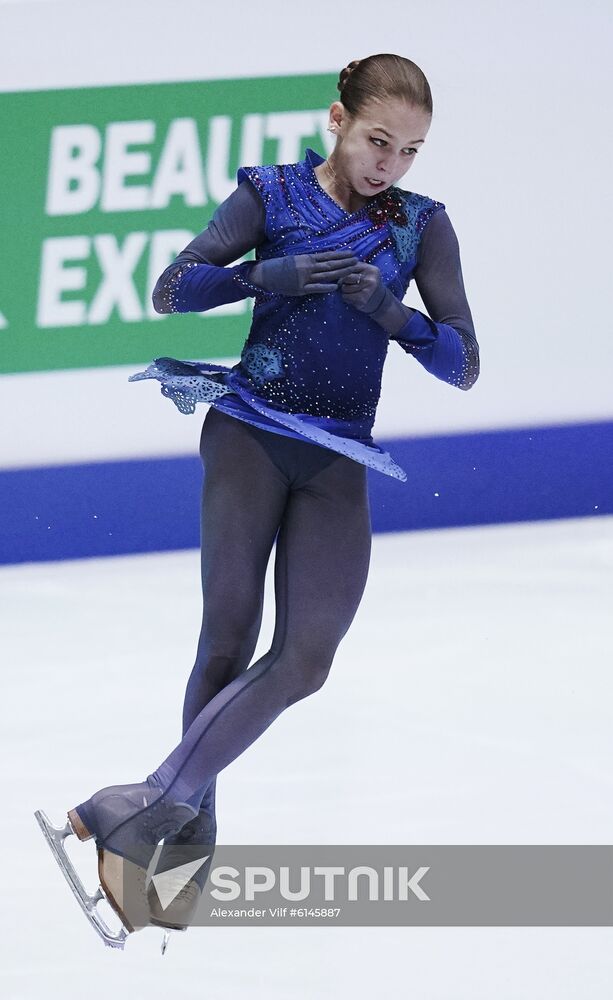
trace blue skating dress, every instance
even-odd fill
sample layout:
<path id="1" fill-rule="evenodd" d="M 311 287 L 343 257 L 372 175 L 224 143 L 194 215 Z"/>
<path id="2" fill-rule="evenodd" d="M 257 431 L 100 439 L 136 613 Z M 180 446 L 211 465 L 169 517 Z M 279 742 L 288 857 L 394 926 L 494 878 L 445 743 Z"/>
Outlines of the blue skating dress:
<path id="1" fill-rule="evenodd" d="M 381 389 L 382 374 L 390 337 L 376 321 L 344 301 L 340 292 L 290 297 L 272 293 L 248 282 L 252 261 L 233 267 L 231 279 L 239 285 L 235 299 L 254 295 L 253 321 L 238 364 L 231 368 L 206 362 L 159 358 L 145 370 L 130 377 L 130 382 L 153 377 L 162 383 L 162 393 L 173 401 L 183 413 L 194 413 L 196 401 L 204 401 L 232 416 L 269 431 L 318 444 L 401 481 L 408 479 L 406 473 L 371 436 Z M 359 260 L 379 267 L 383 282 L 400 301 L 404 297 L 416 264 L 421 233 L 432 216 L 446 207 L 442 202 L 392 186 L 355 212 L 345 211 L 321 186 L 313 169 L 325 159 L 309 148 L 303 161 L 292 164 L 240 167 L 236 181 L 253 183 L 264 204 L 266 240 L 256 247 L 256 260 L 349 248 Z M 181 297 L 181 284 L 198 264 L 187 262 L 173 276 L 174 295 Z"/>

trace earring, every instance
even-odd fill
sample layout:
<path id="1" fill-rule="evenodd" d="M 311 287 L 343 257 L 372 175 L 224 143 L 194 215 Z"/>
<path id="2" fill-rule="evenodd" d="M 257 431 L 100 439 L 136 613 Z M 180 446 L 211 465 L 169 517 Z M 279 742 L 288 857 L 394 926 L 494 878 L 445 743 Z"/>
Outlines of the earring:
<path id="1" fill-rule="evenodd" d="M 336 129 L 332 126 L 328 126 L 327 129 L 329 132 L 334 133 L 335 133 Z"/>

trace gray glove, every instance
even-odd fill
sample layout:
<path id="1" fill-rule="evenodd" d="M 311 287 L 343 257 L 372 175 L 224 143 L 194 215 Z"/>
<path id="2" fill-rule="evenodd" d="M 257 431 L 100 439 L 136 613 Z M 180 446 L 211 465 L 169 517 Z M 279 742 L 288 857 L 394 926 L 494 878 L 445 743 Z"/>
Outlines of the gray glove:
<path id="1" fill-rule="evenodd" d="M 299 255 L 292 255 L 255 262 L 249 273 L 249 281 L 267 291 L 284 295 L 308 295 L 314 293 L 329 293 L 337 290 L 339 282 L 351 273 L 359 261 L 350 250 L 338 250 Z"/>

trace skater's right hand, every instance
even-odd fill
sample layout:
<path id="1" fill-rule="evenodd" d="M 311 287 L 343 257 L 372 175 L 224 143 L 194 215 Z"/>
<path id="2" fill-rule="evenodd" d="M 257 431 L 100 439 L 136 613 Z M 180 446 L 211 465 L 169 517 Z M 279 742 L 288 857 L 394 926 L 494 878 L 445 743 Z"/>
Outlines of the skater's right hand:
<path id="1" fill-rule="evenodd" d="M 315 293 L 329 293 L 337 290 L 339 282 L 350 274 L 359 260 L 350 250 L 338 250 L 273 258 L 256 262 L 249 272 L 249 281 L 270 292 L 285 295 L 307 295 Z"/>

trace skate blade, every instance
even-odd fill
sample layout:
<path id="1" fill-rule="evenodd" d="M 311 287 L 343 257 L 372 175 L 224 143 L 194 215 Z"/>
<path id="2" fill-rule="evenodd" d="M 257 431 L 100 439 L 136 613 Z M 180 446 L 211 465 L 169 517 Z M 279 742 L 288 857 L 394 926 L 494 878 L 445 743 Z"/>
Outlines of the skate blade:
<path id="1" fill-rule="evenodd" d="M 129 932 L 123 926 L 115 935 L 97 911 L 97 903 L 103 899 L 112 905 L 100 886 L 93 897 L 88 894 L 65 850 L 64 841 L 67 836 L 76 834 L 68 820 L 64 828 L 57 828 L 52 825 L 43 810 L 37 810 L 34 814 L 49 846 L 73 893 L 88 920 L 107 946 L 114 948 L 123 949 Z"/>
<path id="2" fill-rule="evenodd" d="M 181 927 L 171 928 L 169 927 L 164 929 L 163 937 L 161 945 L 161 954 L 164 955 L 166 951 L 167 945 L 170 939 L 170 935 L 174 933 L 182 933 L 186 931 L 188 927 Z M 161 924 L 156 926 L 162 926 Z"/>

